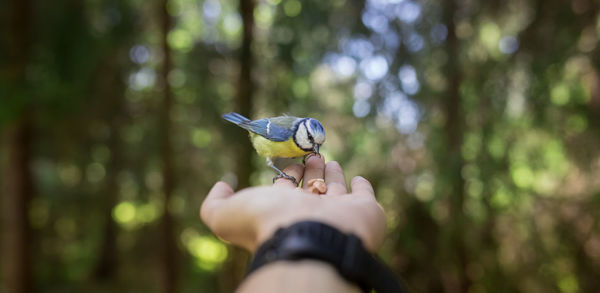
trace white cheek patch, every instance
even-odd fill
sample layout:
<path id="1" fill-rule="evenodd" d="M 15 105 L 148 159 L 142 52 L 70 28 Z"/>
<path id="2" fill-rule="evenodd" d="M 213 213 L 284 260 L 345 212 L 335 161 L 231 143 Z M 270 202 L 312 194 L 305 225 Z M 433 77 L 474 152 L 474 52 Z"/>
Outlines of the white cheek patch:
<path id="1" fill-rule="evenodd" d="M 295 136 L 296 142 L 302 149 L 312 149 L 313 145 L 310 141 L 308 137 L 308 132 L 306 128 L 302 123 L 298 128 Z"/>
<path id="2" fill-rule="evenodd" d="M 308 129 L 308 133 L 310 133 L 312 134 L 314 143 L 319 145 L 324 143 L 325 139 L 325 137 L 323 133 L 321 132 L 316 132 L 309 124 L 307 125 Z M 310 144 L 312 145 L 312 143 Z M 312 146 L 310 147 L 312 148 Z"/>

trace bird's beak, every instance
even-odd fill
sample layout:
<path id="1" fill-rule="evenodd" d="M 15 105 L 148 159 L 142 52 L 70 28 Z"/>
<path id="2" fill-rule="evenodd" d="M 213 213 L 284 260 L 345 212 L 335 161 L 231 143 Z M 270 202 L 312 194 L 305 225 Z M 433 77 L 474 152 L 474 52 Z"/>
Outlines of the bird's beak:
<path id="1" fill-rule="evenodd" d="M 314 153 L 319 154 L 321 153 L 319 153 L 319 149 L 320 145 L 319 144 L 315 144 L 314 149 L 313 147 Z"/>

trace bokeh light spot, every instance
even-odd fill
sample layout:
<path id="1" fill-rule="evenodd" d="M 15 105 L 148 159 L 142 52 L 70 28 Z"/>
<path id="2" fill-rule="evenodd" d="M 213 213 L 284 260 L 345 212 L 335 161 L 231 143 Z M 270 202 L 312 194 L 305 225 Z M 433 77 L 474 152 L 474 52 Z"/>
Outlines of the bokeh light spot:
<path id="1" fill-rule="evenodd" d="M 497 208 L 503 208 L 508 206 L 511 202 L 511 195 L 509 191 L 504 187 L 502 185 L 493 195 L 491 201 L 493 205 Z"/>
<path id="2" fill-rule="evenodd" d="M 113 218 L 120 224 L 128 224 L 134 221 L 134 220 L 136 216 L 136 209 L 133 203 L 132 203 L 128 201 L 126 201 L 119 203 L 113 210 Z"/>
<path id="3" fill-rule="evenodd" d="M 63 184 L 68 187 L 72 187 L 78 184 L 81 180 L 81 170 L 76 165 L 72 164 L 59 164 L 57 167 L 58 175 Z"/>
<path id="4" fill-rule="evenodd" d="M 240 15 L 237 13 L 229 13 L 223 20 L 223 29 L 225 34 L 229 37 L 234 37 L 238 35 L 241 31 L 242 27 L 242 21 Z"/>
<path id="5" fill-rule="evenodd" d="M 406 1 L 397 6 L 396 11 L 396 15 L 398 19 L 408 24 L 410 24 L 414 22 L 418 19 L 421 14 L 421 8 L 419 4 L 411 1 Z"/>
<path id="6" fill-rule="evenodd" d="M 345 54 L 355 57 L 359 59 L 364 59 L 368 57 L 372 56 L 375 49 L 371 42 L 363 38 L 356 38 L 354 39 L 347 40 L 343 42 L 343 50 Z"/>
<path id="7" fill-rule="evenodd" d="M 374 89 L 373 90 L 373 85 L 367 82 L 363 81 L 360 81 L 355 84 L 353 92 L 354 94 L 355 99 L 360 100 L 365 100 L 371 97 L 373 93 Z"/>
<path id="8" fill-rule="evenodd" d="M 275 10 L 274 6 L 268 4 L 262 3 L 255 8 L 254 13 L 254 18 L 258 26 L 265 29 L 269 28 L 273 22 L 275 14 Z"/>
<path id="9" fill-rule="evenodd" d="M 578 292 L 579 289 L 579 285 L 577 280 L 575 276 L 571 275 L 567 275 L 560 278 L 558 282 L 558 285 L 562 293 L 573 293 Z"/>
<path id="10" fill-rule="evenodd" d="M 129 76 L 128 84 L 131 89 L 138 91 L 151 87 L 154 85 L 156 78 L 156 72 L 151 68 L 145 67 L 134 73 Z"/>
<path id="11" fill-rule="evenodd" d="M 532 171 L 529 167 L 523 165 L 519 165 L 511 169 L 511 174 L 513 181 L 517 187 L 522 188 L 527 188 L 531 186 L 533 184 L 534 180 L 534 175 Z"/>
<path id="12" fill-rule="evenodd" d="M 87 180 L 91 183 L 97 183 L 101 181 L 105 176 L 105 170 L 104 166 L 100 163 L 96 162 L 89 164 L 86 169 L 86 174 Z"/>
<path id="13" fill-rule="evenodd" d="M 161 215 L 160 204 L 156 201 L 151 201 L 149 202 L 141 205 L 137 208 L 136 209 L 135 216 L 136 220 L 138 220 L 142 223 L 150 223 L 156 220 Z"/>
<path id="14" fill-rule="evenodd" d="M 415 195 L 419 200 L 424 201 L 429 201 L 433 199 L 434 193 L 434 176 L 430 173 L 426 172 L 418 177 L 415 189 Z"/>
<path id="15" fill-rule="evenodd" d="M 309 93 L 310 89 L 308 81 L 304 79 L 297 79 L 293 82 L 292 87 L 292 91 L 296 97 L 303 98 L 305 98 Z"/>
<path id="16" fill-rule="evenodd" d="M 401 82 L 403 91 L 407 94 L 412 95 L 416 94 L 420 88 L 420 84 L 417 78 L 416 72 L 413 66 L 409 65 L 403 65 L 399 71 L 398 76 Z"/>
<path id="17" fill-rule="evenodd" d="M 134 46 L 130 49 L 129 54 L 131 61 L 132 61 L 137 64 L 142 64 L 147 62 L 150 58 L 150 53 L 147 47 L 143 45 L 137 45 L 135 46 Z"/>
<path id="18" fill-rule="evenodd" d="M 175 50 L 178 50 L 184 52 L 191 50 L 194 42 L 192 35 L 188 31 L 181 29 L 177 29 L 170 31 L 167 38 L 169 46 Z"/>
<path id="19" fill-rule="evenodd" d="M 362 118 L 368 115 L 371 107 L 369 102 L 364 100 L 359 100 L 354 103 L 353 108 L 353 112 L 356 117 L 361 118 Z"/>
<path id="20" fill-rule="evenodd" d="M 355 60 L 352 58 L 348 56 L 339 56 L 333 60 L 332 68 L 335 73 L 340 77 L 343 78 L 347 78 L 353 75 L 356 71 L 357 64 Z"/>
<path id="21" fill-rule="evenodd" d="M 488 140 L 487 149 L 491 156 L 496 159 L 501 159 L 505 152 L 505 141 L 498 136 L 494 136 Z"/>
<path id="22" fill-rule="evenodd" d="M 408 99 L 406 95 L 400 92 L 394 92 L 384 98 L 383 102 L 378 110 L 381 114 L 395 122 L 396 129 L 404 134 L 409 134 L 415 131 L 418 125 L 420 113 L 417 105 L 412 101 Z"/>
<path id="23" fill-rule="evenodd" d="M 488 22 L 481 26 L 480 33 L 480 38 L 484 45 L 489 49 L 496 49 L 501 36 L 501 33 L 499 28 L 498 25 L 492 22 Z"/>
<path id="24" fill-rule="evenodd" d="M 365 26 L 378 33 L 386 33 L 389 29 L 389 23 L 387 18 L 383 15 L 377 11 L 371 9 L 367 9 L 362 15 L 362 21 Z"/>
<path id="25" fill-rule="evenodd" d="M 441 24 L 438 24 L 434 25 L 430 32 L 430 34 L 432 41 L 436 44 L 441 44 L 447 38 L 448 32 L 447 27 L 443 24 L 439 23 Z"/>
<path id="26" fill-rule="evenodd" d="M 212 139 L 212 135 L 211 134 L 208 130 L 200 128 L 196 128 L 192 132 L 191 138 L 193 145 L 199 148 L 203 148 L 207 146 L 211 143 Z"/>
<path id="27" fill-rule="evenodd" d="M 208 23 L 213 22 L 217 20 L 222 10 L 221 5 L 218 0 L 207 0 L 202 4 L 204 20 L 205 19 Z"/>
<path id="28" fill-rule="evenodd" d="M 418 33 L 414 32 L 413 32 L 405 39 L 404 43 L 406 47 L 409 51 L 414 53 L 419 51 L 423 48 L 424 44 L 424 39 Z"/>
<path id="29" fill-rule="evenodd" d="M 302 9 L 302 5 L 300 1 L 296 0 L 287 0 L 283 5 L 284 13 L 289 17 L 294 17 L 300 14 L 300 13 Z"/>
<path id="30" fill-rule="evenodd" d="M 367 79 L 372 80 L 379 80 L 383 78 L 387 74 L 388 70 L 388 63 L 385 57 L 381 56 L 382 55 L 378 55 L 371 58 L 367 58 L 360 63 L 360 67 L 362 72 Z"/>
<path id="31" fill-rule="evenodd" d="M 556 105 L 560 106 L 564 105 L 568 103 L 570 98 L 570 94 L 569 89 L 567 85 L 563 83 L 562 83 L 552 88 L 551 93 L 551 101 Z"/>
<path id="32" fill-rule="evenodd" d="M 519 43 L 518 39 L 512 36 L 505 36 L 500 39 L 498 45 L 499 50 L 504 54 L 511 54 L 515 53 L 518 49 L 519 47 Z"/>
<path id="33" fill-rule="evenodd" d="M 219 241 L 209 236 L 204 236 L 190 235 L 185 244 L 188 251 L 195 259 L 195 264 L 203 270 L 212 271 L 218 268 L 226 259 L 228 254 L 226 246 Z"/>

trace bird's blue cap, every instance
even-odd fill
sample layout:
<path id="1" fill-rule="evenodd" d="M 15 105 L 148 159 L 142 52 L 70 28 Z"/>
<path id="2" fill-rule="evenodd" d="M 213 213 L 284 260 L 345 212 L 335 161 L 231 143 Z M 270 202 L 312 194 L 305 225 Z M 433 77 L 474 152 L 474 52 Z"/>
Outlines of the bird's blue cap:
<path id="1" fill-rule="evenodd" d="M 311 118 L 309 122 L 310 123 L 310 127 L 315 131 L 322 132 L 324 132 L 324 129 L 322 125 L 318 120 L 314 119 Z"/>

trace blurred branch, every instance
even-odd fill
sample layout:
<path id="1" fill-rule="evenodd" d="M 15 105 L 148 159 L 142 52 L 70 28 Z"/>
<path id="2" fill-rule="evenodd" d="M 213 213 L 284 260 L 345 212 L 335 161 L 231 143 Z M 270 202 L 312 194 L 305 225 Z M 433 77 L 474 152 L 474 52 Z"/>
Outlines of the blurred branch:
<path id="1" fill-rule="evenodd" d="M 242 17 L 243 29 L 243 37 L 239 59 L 240 72 L 237 83 L 236 110 L 242 115 L 251 119 L 254 90 L 253 75 L 252 75 L 254 63 L 252 49 L 254 26 L 254 0 L 240 0 L 239 4 L 240 13 Z M 239 142 L 237 142 L 238 148 L 238 154 L 236 171 L 238 178 L 238 188 L 244 188 L 250 186 L 250 177 L 252 170 L 252 145 L 246 136 L 240 136 Z"/>
<path id="2" fill-rule="evenodd" d="M 445 74 L 449 80 L 449 85 L 444 107 L 445 116 L 444 137 L 446 148 L 443 161 L 438 163 L 442 171 L 441 176 L 446 178 L 448 184 L 446 192 L 450 202 L 451 236 L 450 242 L 456 258 L 458 287 L 448 290 L 460 292 L 469 292 L 472 282 L 467 272 L 469 260 L 465 239 L 466 222 L 464 212 L 465 183 L 461 172 L 464 165 L 461 149 L 463 143 L 464 121 L 464 114 L 461 110 L 462 104 L 460 91 L 463 75 L 461 71 L 459 42 L 455 32 L 455 13 L 457 9 L 456 1 L 445 1 L 444 10 L 444 21 L 447 25 L 448 29 L 446 48 L 449 57 L 445 70 Z M 452 282 L 447 282 L 447 286 L 453 287 Z"/>
<path id="3" fill-rule="evenodd" d="M 6 164 L 3 171 L 5 175 L 2 207 L 3 225 L 2 250 L 2 272 L 1 291 L 11 293 L 24 293 L 33 291 L 32 281 L 31 252 L 32 234 L 29 222 L 29 207 L 34 191 L 34 184 L 31 166 L 32 115 L 27 105 L 24 109 L 18 109 L 16 117 L 9 125 L 5 135 L 6 147 Z M 20 103 L 25 98 L 20 91 L 26 82 L 26 71 L 29 58 L 29 53 L 31 38 L 32 4 L 29 0 L 15 0 L 8 3 L 9 8 L 3 18 L 9 21 L 4 36 L 8 57 L 2 67 L 2 77 L 10 88 L 8 95 L 1 98 L 13 103 Z"/>
<path id="4" fill-rule="evenodd" d="M 107 55 L 99 65 L 95 78 L 95 88 L 94 92 L 98 94 L 100 100 L 106 100 L 106 108 L 102 111 L 106 113 L 111 113 L 108 121 L 109 129 L 109 136 L 107 144 L 110 154 L 110 158 L 107 167 L 107 179 L 104 188 L 104 195 L 99 205 L 102 209 L 104 223 L 103 224 L 102 242 L 99 253 L 98 261 L 94 269 L 94 277 L 101 280 L 110 280 L 114 278 L 117 272 L 118 264 L 116 241 L 118 228 L 112 216 L 112 212 L 117 202 L 119 190 L 118 185 L 118 175 L 123 160 L 122 147 L 122 142 L 119 135 L 123 118 L 124 90 L 123 78 L 120 74 L 121 66 L 117 61 L 118 57 L 119 48 Z"/>
<path id="5" fill-rule="evenodd" d="M 252 109 L 254 92 L 253 71 L 254 61 L 252 51 L 252 46 L 254 39 L 254 10 L 255 4 L 254 0 L 239 0 L 239 11 L 242 18 L 243 30 L 243 36 L 242 43 L 239 55 L 239 74 L 237 84 L 236 104 L 235 107 L 237 112 L 246 117 L 252 118 Z M 246 265 L 249 256 L 247 252 L 237 247 L 229 247 L 230 256 L 221 275 L 221 287 L 224 292 L 232 292 L 244 278 Z M 236 173 L 238 177 L 238 189 L 245 188 L 250 186 L 250 178 L 253 168 L 252 162 L 253 148 L 247 136 L 239 136 L 239 138 L 235 143 L 237 147 L 236 168 Z"/>
<path id="6" fill-rule="evenodd" d="M 174 164 L 173 160 L 171 134 L 173 128 L 171 116 L 171 111 L 173 104 L 173 99 L 171 89 L 168 80 L 168 76 L 173 67 L 172 54 L 168 41 L 168 35 L 172 26 L 172 19 L 167 10 L 168 0 L 159 0 L 160 43 L 162 56 L 162 61 L 160 65 L 159 72 L 156 85 L 161 98 L 161 104 L 159 116 L 159 128 L 160 156 L 162 161 L 163 193 L 164 198 L 162 215 L 159 226 L 162 243 L 159 254 L 160 258 L 160 263 L 159 267 L 160 275 L 160 292 L 167 293 L 171 293 L 176 291 L 177 272 L 177 246 L 175 241 L 174 220 L 169 208 L 174 187 Z"/>
<path id="7" fill-rule="evenodd" d="M 34 191 L 32 173 L 30 168 L 31 160 L 31 139 L 32 133 L 31 116 L 23 113 L 8 129 L 5 136 L 7 144 L 6 148 L 7 161 L 4 169 L 5 179 L 5 191 L 3 197 L 3 249 L 2 253 L 3 277 L 3 292 L 13 293 L 32 292 L 32 275 L 30 246 L 32 238 L 28 215 L 29 207 Z"/>

